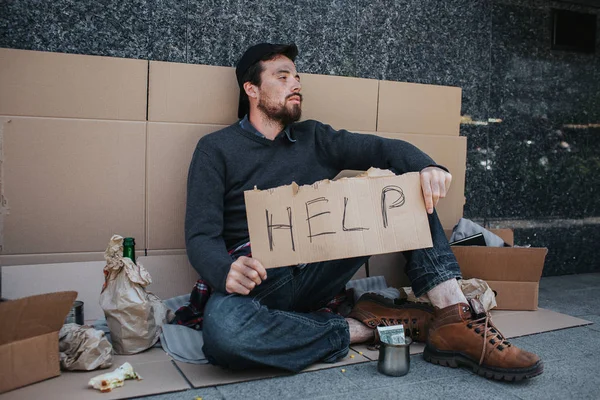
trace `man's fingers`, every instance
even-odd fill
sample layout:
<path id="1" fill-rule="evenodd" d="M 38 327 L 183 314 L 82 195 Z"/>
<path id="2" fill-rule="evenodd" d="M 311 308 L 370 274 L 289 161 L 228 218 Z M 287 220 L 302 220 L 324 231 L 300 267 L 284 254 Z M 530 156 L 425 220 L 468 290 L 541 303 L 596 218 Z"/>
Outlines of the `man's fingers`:
<path id="1" fill-rule="evenodd" d="M 267 274 L 266 270 L 258 260 L 249 257 L 241 256 L 243 257 L 239 257 L 237 261 L 241 262 L 245 266 L 250 268 L 256 272 L 261 280 L 265 280 L 267 278 Z"/>
<path id="2" fill-rule="evenodd" d="M 450 173 L 446 173 L 445 176 L 445 184 L 446 194 L 449 189 L 451 185 L 452 179 L 452 175 Z"/>
<path id="3" fill-rule="evenodd" d="M 421 173 L 421 185 L 424 199 L 427 212 L 430 214 L 433 212 L 433 207 L 434 207 L 431 188 L 430 175 L 429 173 Z"/>
<path id="4" fill-rule="evenodd" d="M 244 295 L 249 294 L 252 289 L 257 285 L 256 282 L 250 279 L 237 270 L 235 269 L 231 269 L 226 280 L 226 290 L 231 293 L 236 293 Z"/>
<path id="5" fill-rule="evenodd" d="M 427 211 L 429 214 L 433 213 L 433 210 L 441 198 L 446 197 L 448 191 L 452 180 L 451 174 L 441 168 L 435 167 L 427 167 L 421 171 L 420 175 L 421 177 L 421 183 L 422 189 Z"/>
<path id="6" fill-rule="evenodd" d="M 254 282 L 257 285 L 261 284 L 262 280 L 258 272 L 254 269 L 243 264 L 242 268 L 242 272 L 243 276 Z"/>
<path id="7" fill-rule="evenodd" d="M 232 263 L 226 279 L 226 288 L 227 292 L 245 295 L 249 294 L 256 286 L 261 284 L 263 280 L 267 278 L 266 270 L 259 261 L 248 257 L 242 256 Z"/>
<path id="8" fill-rule="evenodd" d="M 242 285 L 236 281 L 227 279 L 226 286 L 226 291 L 231 294 L 234 294 L 247 295 L 250 293 L 250 289 L 247 288 Z"/>

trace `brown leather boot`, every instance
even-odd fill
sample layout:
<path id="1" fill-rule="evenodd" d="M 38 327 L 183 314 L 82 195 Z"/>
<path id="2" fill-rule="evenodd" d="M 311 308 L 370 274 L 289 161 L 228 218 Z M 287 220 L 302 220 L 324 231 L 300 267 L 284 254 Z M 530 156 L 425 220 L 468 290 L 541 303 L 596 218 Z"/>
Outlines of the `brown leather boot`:
<path id="1" fill-rule="evenodd" d="M 441 309 L 436 308 L 434 321 L 429 333 L 427 344 L 424 351 L 424 359 L 432 363 L 452 367 L 468 367 L 481 376 L 491 379 L 510 381 L 517 381 L 539 375 L 543 372 L 543 364 L 538 356 L 515 347 L 506 340 L 493 324 L 489 315 L 478 300 L 472 300 L 471 305 L 462 303 Z"/>
<path id="2" fill-rule="evenodd" d="M 397 325 L 402 324 L 405 332 L 405 336 L 410 337 L 415 341 L 426 342 L 430 324 L 433 319 L 434 311 L 433 307 L 428 304 L 418 303 L 413 303 L 395 304 L 392 300 L 380 295 L 373 293 L 365 293 L 358 300 L 348 317 L 360 321 L 377 332 L 376 327 L 380 326 Z M 379 339 L 377 333 L 375 338 Z"/>

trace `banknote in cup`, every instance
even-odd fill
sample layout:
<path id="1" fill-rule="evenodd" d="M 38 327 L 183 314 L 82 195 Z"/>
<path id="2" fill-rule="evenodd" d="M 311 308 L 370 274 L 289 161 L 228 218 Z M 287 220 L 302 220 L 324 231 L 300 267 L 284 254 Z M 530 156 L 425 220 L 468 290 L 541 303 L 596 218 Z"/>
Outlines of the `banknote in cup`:
<path id="1" fill-rule="evenodd" d="M 395 325 L 389 326 L 377 327 L 381 342 L 388 344 L 405 344 L 405 336 L 404 329 L 403 325 Z"/>

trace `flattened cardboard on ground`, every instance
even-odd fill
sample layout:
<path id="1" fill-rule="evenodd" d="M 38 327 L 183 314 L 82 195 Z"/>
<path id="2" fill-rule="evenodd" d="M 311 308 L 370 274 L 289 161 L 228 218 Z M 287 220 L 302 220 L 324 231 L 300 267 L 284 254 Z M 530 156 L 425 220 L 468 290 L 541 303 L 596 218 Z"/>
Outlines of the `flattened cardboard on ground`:
<path id="1" fill-rule="evenodd" d="M 302 110 L 302 120 L 313 119 L 330 125 L 335 129 L 344 129 L 352 131 L 364 130 L 375 131 L 377 116 L 377 101 L 379 85 L 378 80 L 347 77 L 310 74 L 301 74 L 301 80 L 303 97 Z"/>
<path id="2" fill-rule="evenodd" d="M 146 117 L 147 93 L 148 61 L 142 60 L 10 49 L 0 49 L 0 115 L 38 116 L 53 117 L 144 121 Z"/>
<path id="3" fill-rule="evenodd" d="M 50 400 L 79 399 L 103 399 L 114 400 L 186 390 L 191 388 L 167 354 L 162 349 L 154 348 L 145 352 L 130 356 L 113 356 L 113 366 L 107 369 L 87 372 L 83 371 L 62 372 L 61 376 L 9 392 L 2 396 L 3 400 L 39 399 Z M 142 376 L 143 380 L 126 380 L 124 386 L 114 389 L 110 392 L 104 393 L 88 387 L 89 379 L 112 370 L 128 361 L 132 366 L 135 372 Z"/>
<path id="4" fill-rule="evenodd" d="M 593 322 L 587 320 L 540 308 L 535 311 L 510 311 L 492 310 L 492 316 L 494 323 L 498 328 L 506 337 L 511 338 L 562 329 L 591 324 Z"/>
<path id="5" fill-rule="evenodd" d="M 77 296 L 77 291 L 44 294 L 0 303 L 0 320 L 2 327 L 0 333 L 0 394 L 29 384 L 60 375 L 60 367 L 58 345 L 58 332 L 62 326 L 67 315 Z"/>
<path id="6" fill-rule="evenodd" d="M 373 176 L 343 179 L 336 181 L 325 180 L 300 187 L 295 184 L 264 190 L 251 190 L 245 192 L 249 231 L 253 249 L 253 257 L 258 259 L 266 268 L 367 255 L 379 254 L 412 249 L 431 247 L 431 236 L 418 173 L 409 173 L 398 176 Z"/>
<path id="7" fill-rule="evenodd" d="M 207 134 L 222 129 L 226 125 L 209 125 L 170 123 L 151 123 L 147 127 L 147 206 L 147 229 L 148 237 L 147 250 L 176 249 L 185 249 L 184 226 L 187 189 L 187 177 L 191 159 L 199 139 Z"/>
<path id="8" fill-rule="evenodd" d="M 429 85 L 402 82 L 380 81 L 377 131 L 447 135 L 454 136 L 459 136 L 461 113 L 461 88 L 457 87 Z"/>
<path id="9" fill-rule="evenodd" d="M 192 385 L 196 388 L 234 383 L 290 375 L 290 373 L 274 368 L 249 369 L 238 371 L 229 370 L 208 364 L 191 364 L 175 361 L 175 363 Z M 316 363 L 303 370 L 302 373 L 324 369 L 340 367 L 347 365 L 362 363 L 370 360 L 350 348 L 348 355 L 341 360 L 335 363 Z"/>
<path id="10" fill-rule="evenodd" d="M 239 99 L 239 91 L 234 68 L 226 67 L 150 61 L 148 104 L 148 121 L 159 122 L 174 122 L 208 124 L 220 124 L 229 125 L 238 120 L 237 115 Z"/>
<path id="11" fill-rule="evenodd" d="M 115 233 L 136 238 L 137 249 L 145 249 L 145 164 L 146 122 L 20 117 L 0 117 L 3 134 L 4 197 L 10 212 L 5 216 L 3 254 L 91 252 L 103 252 L 111 236 Z"/>

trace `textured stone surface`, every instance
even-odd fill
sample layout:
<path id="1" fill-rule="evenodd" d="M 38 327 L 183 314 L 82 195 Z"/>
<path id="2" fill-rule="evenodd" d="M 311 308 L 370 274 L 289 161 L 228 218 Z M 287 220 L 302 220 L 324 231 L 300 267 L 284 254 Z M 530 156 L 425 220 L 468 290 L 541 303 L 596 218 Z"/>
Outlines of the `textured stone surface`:
<path id="1" fill-rule="evenodd" d="M 600 85 L 598 72 L 599 56 L 550 50 L 550 13 L 548 8 L 539 9 L 510 5 L 498 4 L 493 7 L 492 73 L 490 101 L 490 115 L 502 119 L 502 123 L 489 128 L 489 151 L 492 162 L 488 181 L 491 199 L 496 206 L 490 218 L 513 218 L 526 219 L 549 218 L 580 218 L 598 215 L 597 193 L 600 188 L 600 181 L 595 171 L 600 163 L 598 129 L 585 126 L 600 120 Z"/>
<path id="2" fill-rule="evenodd" d="M 542 0 L 401 0 L 332 0 L 294 0 L 251 2 L 240 0 L 131 0 L 98 2 L 67 0 L 48 2 L 29 0 L 0 1 L 0 47 L 232 66 L 248 46 L 263 41 L 297 43 L 301 51 L 297 63 L 300 72 L 327 74 L 456 86 L 463 88 L 462 113 L 477 123 L 461 125 L 461 135 L 468 137 L 465 217 L 480 221 L 503 220 L 503 227 L 515 227 L 518 240 L 533 237 L 534 245 L 550 247 L 545 273 L 549 275 L 600 270 L 593 247 L 598 238 L 594 225 L 580 221 L 600 216 L 600 126 L 600 41 L 595 55 L 551 50 L 551 7 L 600 15 L 600 7 L 591 7 L 593 0 L 556 1 Z M 488 117 L 502 121 L 487 125 Z M 546 220 L 556 220 L 549 227 Z"/>
<path id="3" fill-rule="evenodd" d="M 467 137 L 467 156 L 465 190 L 465 205 L 463 211 L 464 218 L 477 219 L 488 218 L 490 205 L 489 198 L 489 185 L 487 181 L 489 175 L 490 159 L 488 152 L 488 136 L 489 126 L 481 125 L 461 125 L 461 135 Z"/>
<path id="4" fill-rule="evenodd" d="M 189 5 L 189 61 L 193 63 L 233 66 L 247 47 L 260 42 L 284 43 L 295 42 L 301 51 L 297 63 L 298 69 L 302 72 L 351 76 L 355 74 L 354 55 L 356 40 L 355 22 L 357 9 L 355 0 L 339 0 L 327 2 L 316 0 L 286 0 L 278 2 L 249 2 L 242 0 L 231 0 L 225 8 L 222 1 L 206 1 L 190 0 Z"/>
<path id="5" fill-rule="evenodd" d="M 150 18 L 149 25 L 149 46 L 147 58 L 153 60 L 185 63 L 187 60 L 188 33 L 187 24 L 187 1 L 169 0 L 152 0 L 148 2 Z"/>
<path id="6" fill-rule="evenodd" d="M 29 0 L 0 2 L 0 47 L 58 52 L 134 58 L 147 58 L 149 39 L 148 35 L 149 13 L 147 2 L 140 0 L 111 0 L 103 2 L 60 0 L 50 2 Z"/>
<path id="7" fill-rule="evenodd" d="M 487 115 L 487 100 L 489 77 L 490 47 L 490 3 L 486 1 L 452 0 L 441 3 L 433 0 L 422 1 L 416 0 L 398 2 L 391 0 L 359 0 L 358 38 L 357 49 L 357 75 L 362 77 L 443 85 L 458 86 L 463 88 L 463 113 L 479 118 Z"/>

